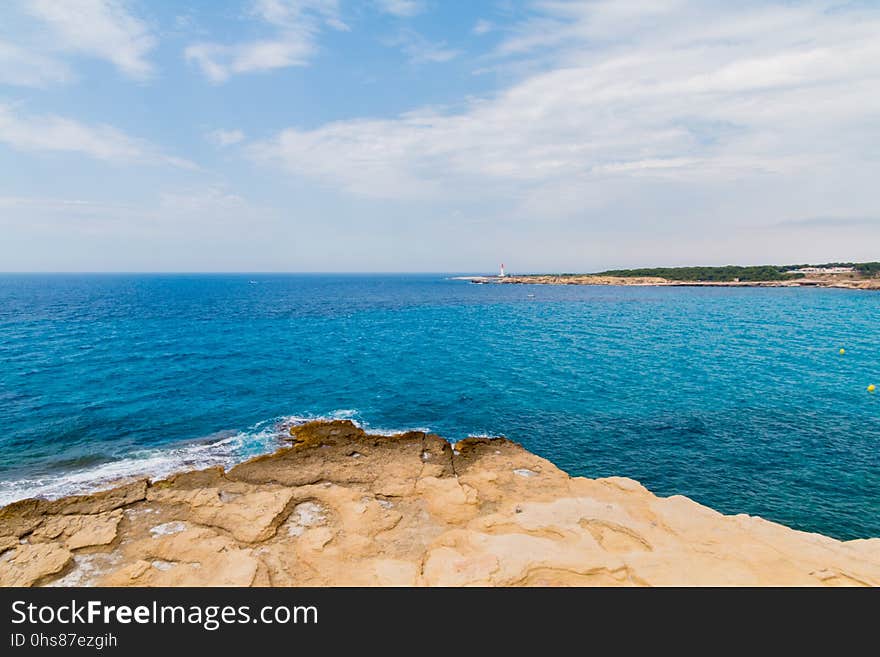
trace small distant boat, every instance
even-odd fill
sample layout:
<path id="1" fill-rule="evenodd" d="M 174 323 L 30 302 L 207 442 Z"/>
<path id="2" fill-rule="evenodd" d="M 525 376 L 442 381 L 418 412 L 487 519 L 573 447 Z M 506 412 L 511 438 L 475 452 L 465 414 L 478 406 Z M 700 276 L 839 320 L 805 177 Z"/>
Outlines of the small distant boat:
<path id="1" fill-rule="evenodd" d="M 249 284 L 253 285 L 258 283 L 258 281 L 254 280 L 248 280 Z"/>
<path id="2" fill-rule="evenodd" d="M 535 296 L 535 294 L 531 294 L 531 293 L 526 296 L 529 298 L 534 298 Z"/>

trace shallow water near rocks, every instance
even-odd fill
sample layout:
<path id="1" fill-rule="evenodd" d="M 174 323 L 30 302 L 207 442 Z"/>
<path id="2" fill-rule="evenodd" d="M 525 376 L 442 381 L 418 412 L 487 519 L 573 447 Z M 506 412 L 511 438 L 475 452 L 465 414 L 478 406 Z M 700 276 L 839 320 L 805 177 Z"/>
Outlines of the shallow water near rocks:
<path id="1" fill-rule="evenodd" d="M 314 417 L 348 417 L 375 431 L 428 429 L 455 441 L 469 435 L 506 435 L 576 476 L 632 476 L 660 495 L 683 494 L 726 513 L 747 513 L 840 538 L 880 536 L 880 397 L 865 390 L 870 383 L 880 384 L 880 293 L 847 290 L 474 285 L 437 275 L 5 275 L 0 278 L 0 504 L 31 495 L 61 495 L 134 474 L 161 476 L 180 469 L 232 463 L 278 446 L 277 425 Z"/>

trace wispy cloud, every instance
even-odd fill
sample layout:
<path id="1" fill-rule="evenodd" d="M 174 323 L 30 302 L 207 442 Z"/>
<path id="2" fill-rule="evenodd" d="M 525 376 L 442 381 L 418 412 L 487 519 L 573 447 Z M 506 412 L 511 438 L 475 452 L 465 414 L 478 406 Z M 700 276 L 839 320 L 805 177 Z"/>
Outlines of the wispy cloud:
<path id="1" fill-rule="evenodd" d="M 206 134 L 206 139 L 211 143 L 219 147 L 226 147 L 240 143 L 245 139 L 245 135 L 243 131 L 236 129 L 229 130 L 223 129 L 217 129 L 211 131 Z"/>
<path id="2" fill-rule="evenodd" d="M 859 168 L 876 171 L 876 117 L 880 111 L 880 12 L 836 6 L 829 2 L 802 4 L 713 5 L 711 12 L 699 1 L 673 0 L 666 2 L 543 3 L 502 42 L 494 56 L 516 73 L 521 56 L 542 65 L 495 95 L 474 99 L 463 112 L 421 108 L 391 119 L 355 119 L 334 122 L 309 130 L 289 128 L 251 150 L 257 157 L 274 161 L 296 176 L 314 177 L 354 194 L 384 198 L 455 197 L 492 193 L 542 199 L 529 210 L 556 213 L 563 204 L 582 209 L 600 198 L 631 198 L 642 193 L 646 179 L 711 189 L 769 179 L 788 185 L 805 184 L 818 174 L 851 186 Z"/>
<path id="3" fill-rule="evenodd" d="M 413 63 L 441 63 L 449 61 L 459 56 L 460 51 L 450 47 L 445 41 L 435 42 L 427 39 L 414 30 L 406 29 L 401 31 L 394 38 L 386 39 L 384 43 L 391 47 L 398 47 L 409 59 Z"/>
<path id="4" fill-rule="evenodd" d="M 72 70 L 65 63 L 54 57 L 16 44 L 0 40 L 0 84 L 42 88 L 57 83 L 67 83 L 74 78 Z"/>
<path id="5" fill-rule="evenodd" d="M 490 32 L 494 29 L 493 23 L 485 19 L 479 19 L 474 25 L 472 29 L 472 33 L 479 36 L 486 34 Z"/>
<path id="6" fill-rule="evenodd" d="M 243 44 L 225 45 L 210 43 L 193 44 L 185 49 L 185 56 L 187 60 L 198 65 L 206 76 L 214 83 L 223 83 L 235 74 L 265 71 L 296 66 L 305 66 L 315 51 L 311 37 L 301 38 L 287 34 L 283 39 L 258 41 Z"/>
<path id="7" fill-rule="evenodd" d="M 5 84 L 38 88 L 73 82 L 77 79 L 73 66 L 73 58 L 90 57 L 107 61 L 126 77 L 141 81 L 148 79 L 155 71 L 148 57 L 158 42 L 149 24 L 135 15 L 124 0 L 67 0 L 60 2 L 49 0 L 8 0 L 3 6 L 3 19 L 0 23 L 0 84 Z"/>
<path id="8" fill-rule="evenodd" d="M 54 50 L 95 57 L 109 61 L 122 73 L 135 79 L 145 79 L 153 73 L 153 67 L 147 58 L 157 41 L 148 25 L 132 13 L 125 2 L 118 0 L 66 0 L 59 2 L 52 0 L 30 0 L 24 4 L 25 11 L 46 25 L 52 35 L 46 40 Z"/>
<path id="9" fill-rule="evenodd" d="M 109 125 L 90 125 L 68 118 L 55 115 L 23 115 L 10 106 L 0 104 L 0 142 L 20 151 L 48 151 L 77 153 L 108 162 L 125 163 L 164 164 L 181 168 L 194 169 L 195 165 L 187 160 L 167 155 L 144 140 L 133 137 Z"/>
<path id="10" fill-rule="evenodd" d="M 411 17 L 419 14 L 425 11 L 426 7 L 424 0 L 376 0 L 376 4 L 380 11 L 398 17 Z"/>
<path id="11" fill-rule="evenodd" d="M 231 44 L 208 42 L 195 43 L 187 47 L 184 54 L 187 60 L 199 66 L 203 73 L 215 84 L 223 83 L 233 75 L 298 66 L 306 66 L 317 52 L 317 38 L 324 26 L 341 31 L 349 30 L 341 17 L 337 0 L 258 0 L 251 7 L 251 17 L 264 25 L 271 32 L 266 38 Z"/>

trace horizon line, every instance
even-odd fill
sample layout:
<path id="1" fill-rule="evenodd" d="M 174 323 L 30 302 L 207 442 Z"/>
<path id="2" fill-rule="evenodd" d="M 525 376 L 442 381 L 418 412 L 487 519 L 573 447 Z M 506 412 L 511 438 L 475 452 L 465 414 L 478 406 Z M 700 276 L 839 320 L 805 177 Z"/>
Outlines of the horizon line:
<path id="1" fill-rule="evenodd" d="M 54 271 L 44 270 L 12 270 L 10 271 L 0 271 L 0 276 L 11 275 L 239 275 L 243 276 L 250 275 L 474 275 L 490 275 L 489 272 L 459 271 L 369 271 L 365 270 L 355 271 L 289 271 L 281 270 L 247 271 L 231 270 L 227 271 L 219 270 L 190 271 L 170 270 L 131 271 L 121 270 L 96 271 L 92 270 L 58 270 Z M 543 271 L 529 271 L 528 274 L 549 274 L 557 272 Z"/>

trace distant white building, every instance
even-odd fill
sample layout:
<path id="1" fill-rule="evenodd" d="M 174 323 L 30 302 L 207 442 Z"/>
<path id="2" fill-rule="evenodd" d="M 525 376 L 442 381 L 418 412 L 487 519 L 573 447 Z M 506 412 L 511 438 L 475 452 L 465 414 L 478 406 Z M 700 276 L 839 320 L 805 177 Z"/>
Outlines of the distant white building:
<path id="1" fill-rule="evenodd" d="M 504 263 L 501 263 L 499 277 L 505 277 L 506 275 L 505 271 L 505 267 Z"/>
<path id="2" fill-rule="evenodd" d="M 805 267 L 795 270 L 791 270 L 786 273 L 795 274 L 833 274 L 850 273 L 855 271 L 854 267 Z"/>

